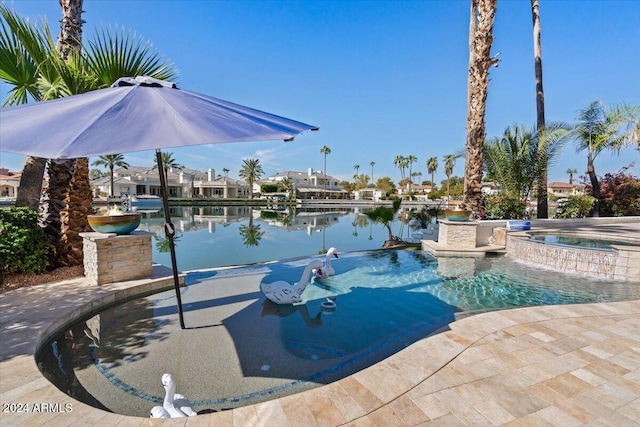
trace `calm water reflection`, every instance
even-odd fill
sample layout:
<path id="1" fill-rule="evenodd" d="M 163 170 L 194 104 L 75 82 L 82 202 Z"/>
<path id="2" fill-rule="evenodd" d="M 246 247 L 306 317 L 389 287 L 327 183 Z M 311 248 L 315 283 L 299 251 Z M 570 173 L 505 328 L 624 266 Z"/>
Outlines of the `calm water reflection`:
<path id="1" fill-rule="evenodd" d="M 233 206 L 207 206 L 203 207 L 171 207 L 171 217 L 177 232 L 176 247 L 178 270 L 185 271 L 285 259 L 313 255 L 326 252 L 332 246 L 343 252 L 348 251 L 377 249 L 381 248 L 388 235 L 386 229 L 381 225 L 370 221 L 363 213 L 370 207 L 323 208 L 298 208 L 276 210 L 259 207 Z M 167 266 L 171 265 L 167 242 L 163 229 L 164 220 L 162 211 L 141 211 L 143 215 L 139 229 L 155 233 L 153 249 L 153 261 Z M 392 226 L 393 233 L 410 241 L 412 232 L 408 224 L 396 219 Z"/>

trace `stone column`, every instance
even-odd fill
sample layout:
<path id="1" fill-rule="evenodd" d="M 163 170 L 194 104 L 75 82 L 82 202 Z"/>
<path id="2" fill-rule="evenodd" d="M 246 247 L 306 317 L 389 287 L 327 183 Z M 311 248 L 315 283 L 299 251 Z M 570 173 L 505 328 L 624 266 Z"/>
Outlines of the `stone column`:
<path id="1" fill-rule="evenodd" d="M 98 285 L 152 277 L 152 258 L 151 233 L 143 231 L 135 231 L 128 235 L 118 235 L 114 233 L 99 233 L 95 232 L 79 233 L 83 240 L 84 264 L 85 276 Z"/>
<path id="2" fill-rule="evenodd" d="M 442 244 L 447 250 L 458 250 L 462 249 L 467 250 L 476 248 L 476 233 L 477 221 L 453 221 L 442 219 L 444 220 L 439 220 L 439 228 L 438 243 Z"/>

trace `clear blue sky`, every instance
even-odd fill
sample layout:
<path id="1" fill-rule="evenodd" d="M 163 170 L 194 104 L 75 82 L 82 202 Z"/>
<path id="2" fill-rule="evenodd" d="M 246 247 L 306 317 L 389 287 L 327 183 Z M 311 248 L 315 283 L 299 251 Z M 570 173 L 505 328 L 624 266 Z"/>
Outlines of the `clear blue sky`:
<path id="1" fill-rule="evenodd" d="M 435 182 L 445 179 L 442 157 L 464 149 L 466 118 L 469 0 L 321 1 L 231 1 L 166 1 L 84 0 L 84 39 L 91 40 L 99 28 L 115 25 L 130 29 L 149 41 L 180 70 L 178 86 L 321 127 L 319 132 L 301 134 L 293 143 L 271 142 L 228 144 L 173 149 L 174 158 L 187 167 L 200 170 L 229 168 L 231 177 L 237 177 L 243 158 L 259 158 L 267 175 L 286 170 L 323 169 L 322 145 L 332 149 L 327 158 L 327 174 L 351 181 L 358 163 L 361 173 L 371 174 L 370 161 L 375 161 L 374 179 L 389 175 L 396 183 L 401 177 L 392 162 L 396 155 L 415 155 L 418 159 L 412 170 L 422 172 L 421 180 L 429 179 L 424 162 L 433 155 L 440 160 Z M 578 111 L 597 99 L 608 105 L 623 102 L 640 105 L 640 0 L 540 0 L 546 119 L 573 122 Z M 488 137 L 498 136 L 513 122 L 535 127 L 535 107 L 532 26 L 529 0 L 498 0 L 492 53 L 500 52 L 500 66 L 491 70 L 486 125 Z M 8 3 L 24 16 L 46 19 L 56 38 L 61 13 L 57 0 L 19 0 Z M 567 168 L 576 168 L 582 175 L 586 169 L 586 153 L 577 154 L 569 145 L 549 172 L 549 181 L 568 181 Z M 596 171 L 600 176 L 636 161 L 635 176 L 640 169 L 640 152 L 628 148 L 618 156 L 604 152 L 596 160 Z M 125 154 L 129 165 L 152 166 L 153 151 Z M 23 157 L 0 152 L 0 166 L 15 171 L 22 170 Z M 463 176 L 464 159 L 458 159 L 453 174 Z M 7 86 L 0 88 L 3 101 Z"/>

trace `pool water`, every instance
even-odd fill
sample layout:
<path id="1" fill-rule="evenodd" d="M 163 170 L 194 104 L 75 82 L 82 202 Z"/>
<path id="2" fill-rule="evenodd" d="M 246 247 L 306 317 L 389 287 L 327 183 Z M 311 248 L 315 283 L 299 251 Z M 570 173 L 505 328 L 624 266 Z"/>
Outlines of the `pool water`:
<path id="1" fill-rule="evenodd" d="M 260 284 L 284 280 L 290 283 L 297 282 L 310 259 L 324 259 L 318 256 L 241 268 L 223 269 L 189 274 L 182 292 L 186 329 L 180 329 L 174 291 L 169 291 L 134 299 L 104 310 L 67 328 L 42 347 L 36 359 L 44 375 L 66 393 L 93 406 L 125 415 L 148 416 L 150 408 L 161 403 L 165 393 L 159 380 L 164 372 L 172 373 L 177 385 L 177 391 L 190 399 L 197 411 L 222 410 L 273 399 L 335 381 L 382 360 L 414 342 L 444 327 L 458 316 L 476 312 L 522 306 L 630 300 L 640 298 L 640 287 L 621 282 L 592 280 L 531 268 L 501 256 L 481 258 L 435 258 L 419 250 L 383 250 L 345 253 L 331 263 L 337 275 L 310 284 L 303 294 L 304 303 L 297 305 L 276 305 L 267 300 L 260 291 Z M 328 298 L 335 303 L 335 310 L 325 310 L 320 306 Z"/>
<path id="2" fill-rule="evenodd" d="M 587 249 L 608 250 L 613 250 L 612 245 L 617 245 L 638 246 L 638 243 L 628 240 L 599 239 L 590 237 L 580 236 L 569 234 L 540 234 L 531 236 L 531 240 L 542 242 L 542 243 L 583 248 Z"/>

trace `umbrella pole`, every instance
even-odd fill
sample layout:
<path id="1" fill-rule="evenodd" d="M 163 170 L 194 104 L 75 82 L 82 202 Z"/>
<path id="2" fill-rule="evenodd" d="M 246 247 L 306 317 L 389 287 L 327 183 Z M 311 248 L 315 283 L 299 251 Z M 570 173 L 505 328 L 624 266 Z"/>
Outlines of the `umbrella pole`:
<path id="1" fill-rule="evenodd" d="M 175 229 L 173 224 L 171 223 L 168 199 L 168 188 L 162 160 L 162 155 L 160 150 L 156 148 L 156 160 L 159 173 L 165 221 L 164 229 L 166 237 L 168 238 L 171 257 L 172 269 L 180 323 L 182 329 L 185 329 L 182 304 L 180 290 L 180 286 L 178 274 L 174 242 Z"/>

